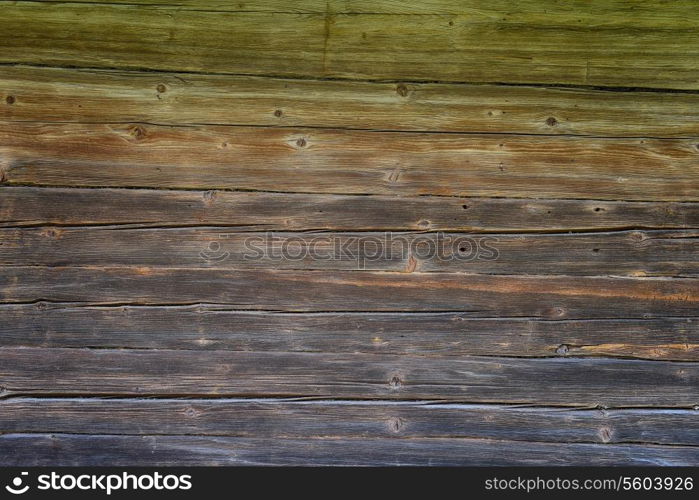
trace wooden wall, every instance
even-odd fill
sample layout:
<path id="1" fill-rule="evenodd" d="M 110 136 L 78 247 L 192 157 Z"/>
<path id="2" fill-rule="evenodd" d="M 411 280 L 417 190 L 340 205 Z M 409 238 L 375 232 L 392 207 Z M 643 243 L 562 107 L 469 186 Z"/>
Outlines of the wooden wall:
<path id="1" fill-rule="evenodd" d="M 698 465 L 699 451 L 699 21 L 693 1 L 317 0 L 121 0 L 57 2 L 36 0 L 0 3 L 0 465 Z M 318 240 L 352 242 L 384 238 L 387 231 L 404 238 L 488 238 L 498 257 L 440 261 L 392 251 L 382 260 L 358 259 L 245 259 L 249 238 L 292 238 L 304 249 Z"/>

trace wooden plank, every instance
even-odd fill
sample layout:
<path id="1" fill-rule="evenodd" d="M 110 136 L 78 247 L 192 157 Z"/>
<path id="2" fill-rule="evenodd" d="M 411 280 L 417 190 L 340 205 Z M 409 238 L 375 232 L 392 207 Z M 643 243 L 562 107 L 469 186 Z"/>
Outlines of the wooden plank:
<path id="1" fill-rule="evenodd" d="M 406 272 L 466 272 L 476 274 L 540 274 L 543 268 L 548 275 L 617 276 L 669 276 L 676 277 L 699 276 L 699 231 L 630 231 L 605 233 L 541 234 L 498 234 L 373 232 L 342 233 L 272 232 L 237 232 L 228 228 L 142 229 L 75 228 L 44 228 L 0 229 L 0 265 L 87 266 L 129 266 L 234 269 L 335 270 L 358 270 Z"/>
<path id="2" fill-rule="evenodd" d="M 699 363 L 595 358 L 548 358 L 532 359 L 493 357 L 449 357 L 399 356 L 367 354 L 291 353 L 186 350 L 65 349 L 51 348 L 4 348 L 0 350 L 0 371 L 4 396 L 33 395 L 171 396 L 266 397 L 314 397 L 326 399 L 348 398 L 465 401 L 476 403 L 516 403 L 596 407 L 605 406 L 687 407 L 696 404 L 699 379 Z"/>
<path id="3" fill-rule="evenodd" d="M 147 190 L 135 189 L 79 189 L 20 187 L 0 187 L 0 227 L 43 225 L 130 225 L 134 227 L 213 226 L 225 226 L 239 230 L 278 230 L 282 231 L 327 230 L 350 231 L 364 230 L 385 231 L 418 230 L 473 232 L 592 231 L 635 229 L 699 229 L 699 203 L 631 202 L 617 202 L 594 200 L 536 200 L 441 197 L 416 197 L 325 195 L 251 192 Z"/>
<path id="4" fill-rule="evenodd" d="M 554 319 L 597 318 L 650 318 L 660 316 L 695 316 L 699 299 L 699 279 L 627 278 L 479 275 L 455 273 L 408 273 L 357 271 L 308 271 L 240 270 L 122 267 L 65 267 L 11 266 L 0 268 L 0 296 L 5 303 L 22 303 L 40 301 L 133 305 L 178 305 L 202 303 L 224 304 L 233 309 L 313 312 L 324 311 L 372 311 L 376 312 L 429 311 L 467 312 L 485 316 L 521 316 Z"/>
<path id="5" fill-rule="evenodd" d="M 517 443 L 509 441 L 454 439 L 293 439 L 280 439 L 186 436 L 135 436 L 16 434 L 0 435 L 0 461 L 3 466 L 110 466 L 275 465 L 334 465 L 393 466 L 402 465 L 425 466 L 583 465 L 594 466 L 624 465 L 687 466 L 695 465 L 699 457 L 699 450 L 695 447 L 678 446 L 571 444 L 564 446 L 553 443 Z"/>
<path id="6" fill-rule="evenodd" d="M 210 12 L 139 6 L 92 4 L 52 4 L 32 2 L 4 2 L 0 28 L 0 44 L 7 49 L 0 56 L 0 62 L 111 68 L 141 68 L 226 73 L 349 78 L 532 83 L 697 89 L 699 70 L 695 62 L 699 48 L 694 33 L 697 27 L 692 4 L 681 1 L 673 10 L 674 16 L 665 17 L 666 4 L 655 2 L 631 15 L 620 3 L 600 12 L 594 4 L 578 3 L 574 12 L 562 6 L 550 14 L 534 1 L 517 12 L 504 14 L 500 11 L 426 15 L 365 14 L 238 12 Z M 665 36 L 669 28 L 674 36 Z"/>
<path id="7" fill-rule="evenodd" d="M 655 26 L 663 25 L 673 27 L 691 25 L 691 20 L 686 19 L 687 9 L 686 2 L 673 2 L 667 5 L 652 1 L 632 5 L 622 0 L 608 0 L 592 7 L 583 3 L 567 4 L 554 3 L 543 5 L 535 0 L 523 0 L 514 5 L 506 0 L 493 0 L 485 4 L 472 0 L 424 0 L 420 2 L 408 2 L 397 0 L 307 0 L 291 3 L 284 0 L 247 0 L 243 2 L 228 2 L 216 0 L 74 0 L 70 3 L 158 6 L 168 8 L 175 7 L 182 10 L 197 10 L 239 12 L 268 12 L 352 14 L 410 14 L 414 15 L 437 14 L 468 14 L 472 17 L 486 19 L 507 13 L 511 18 L 545 14 L 553 19 L 572 22 L 604 21 L 605 24 L 626 26 L 639 24 Z M 31 0 L 36 2 L 53 3 L 57 0 Z"/>
<path id="8" fill-rule="evenodd" d="M 49 124 L 0 124 L 5 183 L 38 185 L 144 187 L 201 189 L 216 188 L 316 193 L 467 196 L 538 198 L 568 198 L 682 201 L 699 200 L 699 149 L 695 140 L 616 139 L 408 133 L 245 127 Z"/>
<path id="9" fill-rule="evenodd" d="M 286 79 L 262 77 L 181 73 L 160 73 L 8 66 L 0 70 L 0 97 L 6 101 L 0 108 L 0 119 L 6 121 L 128 123 L 251 125 L 294 127 L 320 127 L 385 130 L 462 132 L 645 137 L 695 137 L 699 135 L 699 95 L 690 93 L 605 91 L 583 89 L 428 83 L 393 83 Z M 1 124 L 5 144 L 32 129 L 15 124 Z M 119 133 L 120 127 L 96 128 L 84 133 L 91 135 L 103 130 Z M 53 139 L 36 135 L 26 142 Z M 629 148 L 626 155 L 640 154 L 638 148 Z M 76 131 L 85 130 L 76 126 L 62 129 Z M 207 149 L 206 159 L 217 152 Z M 140 141 L 141 149 L 151 142 Z M 646 162 L 660 159 L 646 156 Z M 94 148 L 89 142 L 82 146 Z"/>
<path id="10" fill-rule="evenodd" d="M 55 304 L 40 302 L 34 305 L 0 305 L 3 327 L 0 331 L 0 344 L 9 347 L 92 347 L 101 348 L 237 350 L 248 351 L 354 353 L 372 354 L 462 356 L 473 355 L 533 357 L 554 356 L 614 356 L 687 361 L 699 361 L 699 322 L 694 318 L 622 319 L 543 321 L 525 318 L 478 318 L 476 313 L 285 313 L 228 310 L 213 306 L 183 306 L 165 307 L 153 306 L 97 307 L 78 304 Z"/>
<path id="11" fill-rule="evenodd" d="M 0 401 L 0 430 L 1 434 L 20 433 L 116 434 L 147 435 L 206 435 L 271 438 L 464 438 L 568 443 L 577 442 L 602 443 L 635 443 L 699 445 L 699 423 L 694 409 L 649 409 L 571 410 L 559 408 L 528 408 L 492 405 L 439 404 L 433 405 L 411 402 L 310 401 L 203 399 L 173 400 L 116 399 L 100 400 L 91 399 L 13 398 Z"/>

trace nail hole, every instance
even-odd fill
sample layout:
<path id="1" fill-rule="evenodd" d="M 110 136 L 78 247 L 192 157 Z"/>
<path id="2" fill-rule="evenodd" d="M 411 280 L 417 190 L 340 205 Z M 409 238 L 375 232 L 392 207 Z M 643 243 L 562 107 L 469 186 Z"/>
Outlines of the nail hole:
<path id="1" fill-rule="evenodd" d="M 166 92 L 167 89 L 165 85 L 163 84 L 158 84 L 156 88 L 157 92 L 162 93 Z"/>
<path id="2" fill-rule="evenodd" d="M 465 204 L 463 205 L 462 206 L 463 209 L 467 209 L 470 207 L 466 204 Z"/>
<path id="3" fill-rule="evenodd" d="M 16 98 L 14 96 L 10 95 L 9 94 L 6 98 L 6 103 L 10 105 L 14 104 L 16 102 Z"/>
<path id="4" fill-rule="evenodd" d="M 554 117 L 549 117 L 548 119 L 547 117 L 546 124 L 549 126 L 555 126 L 559 123 L 558 122 Z"/>
<path id="5" fill-rule="evenodd" d="M 591 250 L 595 253 L 597 253 L 601 250 L 598 248 L 594 248 Z"/>
<path id="6" fill-rule="evenodd" d="M 277 109 L 277 110 L 274 111 L 274 116 L 277 117 L 281 117 L 283 114 L 282 110 Z"/>

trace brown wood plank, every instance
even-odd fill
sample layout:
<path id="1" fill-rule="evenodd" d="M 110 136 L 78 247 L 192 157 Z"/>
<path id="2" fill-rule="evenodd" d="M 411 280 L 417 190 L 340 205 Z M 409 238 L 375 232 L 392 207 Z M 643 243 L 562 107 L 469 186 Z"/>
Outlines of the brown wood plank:
<path id="1" fill-rule="evenodd" d="M 11 266 L 0 268 L 0 298 L 7 303 L 21 303 L 45 300 L 57 302 L 78 302 L 104 304 L 179 305 L 197 303 L 226 304 L 232 309 L 279 310 L 308 312 L 319 311 L 451 311 L 476 313 L 482 316 L 522 316 L 555 319 L 596 318 L 648 318 L 660 316 L 696 316 L 699 299 L 699 280 L 692 278 L 628 278 L 480 275 L 453 273 L 408 273 L 357 271 L 308 271 L 238 270 L 124 267 L 99 268 L 91 267 L 65 267 Z"/>
<path id="2" fill-rule="evenodd" d="M 202 399 L 175 400 L 48 398 L 13 398 L 0 401 L 0 430 L 1 434 L 18 433 L 120 434 L 143 435 L 209 435 L 272 438 L 315 438 L 468 438 L 547 442 L 632 443 L 699 445 L 699 423 L 694 409 L 619 409 L 571 410 L 559 408 L 525 408 L 512 406 L 448 404 L 433 405 L 414 402 L 309 401 Z"/>
<path id="3" fill-rule="evenodd" d="M 7 66 L 0 71 L 0 98 L 11 98 L 0 106 L 0 120 L 13 121 L 15 130 L 3 123 L 3 133 L 12 139 L 20 135 L 18 121 L 53 122 L 145 122 L 176 125 L 183 124 L 255 125 L 293 127 L 321 127 L 382 130 L 468 132 L 645 137 L 695 137 L 699 135 L 699 94 L 685 93 L 605 91 L 582 89 L 513 86 L 426 83 L 393 83 L 287 79 L 245 76 L 136 72 Z M 64 128 L 78 134 L 82 127 Z M 658 157 L 646 157 L 646 161 L 658 161 Z M 89 135 L 105 129 L 95 127 Z M 401 6 L 418 4 L 399 2 Z M 632 149 L 627 154 L 640 154 Z M 207 158 L 215 152 L 207 151 Z"/>
<path id="4" fill-rule="evenodd" d="M 469 11 L 458 14 L 410 15 L 388 14 L 335 14 L 330 12 L 310 14 L 255 12 L 211 12 L 123 5 L 17 2 L 4 2 L 0 28 L 0 44 L 7 49 L 0 56 L 0 62 L 52 65 L 171 70 L 325 78 L 392 79 L 563 84 L 697 89 L 699 71 L 695 62 L 698 48 L 695 32 L 697 25 L 691 3 L 681 2 L 666 17 L 666 3 L 652 2 L 649 8 L 630 13 L 626 4 L 614 4 L 600 12 L 594 4 L 578 3 L 574 11 L 562 5 L 549 12 L 534 0 L 514 11 Z"/>
<path id="5" fill-rule="evenodd" d="M 552 356 L 616 356 L 671 360 L 699 361 L 699 321 L 694 318 L 682 318 L 543 321 L 525 318 L 478 318 L 476 313 L 285 313 L 228 310 L 213 306 L 186 306 L 164 307 L 155 306 L 95 307 L 76 304 L 55 304 L 40 302 L 34 305 L 0 305 L 3 327 L 0 331 L 0 344 L 9 347 L 89 347 L 104 348 L 238 350 L 245 351 L 355 353 L 375 354 L 460 356 L 473 355 L 533 357 Z"/>
<path id="6" fill-rule="evenodd" d="M 466 272 L 476 274 L 540 274 L 543 268 L 548 275 L 683 276 L 699 276 L 699 231 L 630 231 L 606 233 L 521 234 L 417 233 L 375 233 L 239 232 L 225 228 L 146 229 L 62 228 L 0 229 L 0 265 L 89 266 L 134 266 L 232 269 L 341 270 L 360 270 L 406 272 Z"/>
<path id="7" fill-rule="evenodd" d="M 509 441 L 457 439 L 290 439 L 278 439 L 192 436 L 128 436 L 7 434 L 0 437 L 0 461 L 3 466 L 68 466 L 105 465 L 114 466 L 269 465 L 344 465 L 385 466 L 408 465 L 420 466 L 587 465 L 592 466 L 621 465 L 692 466 L 699 460 L 699 448 L 680 446 L 570 444 L 565 446 L 555 443 L 521 443 Z"/>
<path id="8" fill-rule="evenodd" d="M 10 122 L 0 125 L 4 156 L 3 176 L 5 184 L 262 190 L 271 191 L 353 194 L 426 195 L 538 198 L 569 198 L 683 201 L 699 200 L 699 150 L 696 140 L 622 139 L 409 133 L 274 128 L 197 126 L 173 127 L 146 125 L 18 124 Z"/>
<path id="9" fill-rule="evenodd" d="M 4 396 L 30 395 L 211 396 L 225 397 L 260 396 L 316 397 L 326 399 L 348 398 L 465 401 L 476 403 L 522 403 L 539 405 L 684 407 L 695 405 L 698 397 L 699 363 L 614 359 L 547 358 L 533 359 L 487 357 L 430 357 L 363 354 L 292 353 L 183 350 L 64 349 L 52 348 L 0 348 L 0 372 Z"/>
<path id="10" fill-rule="evenodd" d="M 279 230 L 283 231 L 320 230 L 356 231 L 361 230 L 389 231 L 416 230 L 485 232 L 568 231 L 589 231 L 631 229 L 699 229 L 699 203 L 617 202 L 594 200 L 530 200 L 481 198 L 364 196 L 212 191 L 190 191 L 123 189 L 78 189 L 22 187 L 0 187 L 0 226 L 61 225 L 131 225 L 138 227 L 199 226 L 203 225 L 236 227 L 240 230 Z"/>

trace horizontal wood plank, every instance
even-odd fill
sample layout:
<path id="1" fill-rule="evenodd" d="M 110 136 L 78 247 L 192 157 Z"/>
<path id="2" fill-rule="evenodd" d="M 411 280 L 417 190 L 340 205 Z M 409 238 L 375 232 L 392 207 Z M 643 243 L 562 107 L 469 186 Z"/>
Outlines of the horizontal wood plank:
<path id="1" fill-rule="evenodd" d="M 699 95 L 690 93 L 606 91 L 548 87 L 422 83 L 394 83 L 290 79 L 247 76 L 95 70 L 15 66 L 5 66 L 0 73 L 0 120 L 14 122 L 15 131 L 3 124 L 3 133 L 14 139 L 20 134 L 18 121 L 51 122 L 198 124 L 239 125 L 449 132 L 648 137 L 699 137 Z M 397 5 L 418 5 L 400 1 Z M 95 127 L 90 136 L 103 129 Z"/>
<path id="2" fill-rule="evenodd" d="M 699 150 L 696 140 L 620 139 L 400 133 L 336 130 L 201 126 L 173 127 L 147 125 L 15 124 L 0 124 L 3 179 L 6 184 L 256 190 L 348 194 L 429 195 L 537 198 L 569 198 L 684 201 L 699 200 Z"/>
<path id="3" fill-rule="evenodd" d="M 426 466 L 583 465 L 692 466 L 699 460 L 699 449 L 695 447 L 673 446 L 575 444 L 563 446 L 552 443 L 518 443 L 509 441 L 454 439 L 299 439 L 277 439 L 193 436 L 134 436 L 18 434 L 0 435 L 0 461 L 3 466 L 70 466 L 103 465 L 116 466 L 269 465 L 335 465 L 392 466 L 405 465 Z"/>
<path id="4" fill-rule="evenodd" d="M 409 14 L 414 15 L 437 14 L 467 14 L 476 18 L 488 19 L 506 13 L 513 18 L 524 18 L 528 16 L 551 16 L 551 20 L 581 22 L 595 20 L 619 26 L 641 25 L 648 26 L 690 26 L 693 21 L 686 19 L 687 7 L 682 1 L 658 5 L 657 0 L 636 4 L 629 4 L 623 0 L 608 0 L 592 9 L 589 5 L 576 3 L 572 5 L 554 3 L 543 5 L 535 0 L 520 0 L 515 6 L 507 0 L 492 0 L 486 4 L 473 0 L 424 0 L 420 2 L 409 2 L 398 0 L 307 0 L 291 3 L 284 0 L 246 0 L 242 2 L 227 2 L 219 0 L 73 0 L 72 3 L 157 6 L 166 9 L 225 11 L 230 12 L 310 13 L 353 14 Z M 57 0 L 29 0 L 54 4 Z"/>
<path id="5" fill-rule="evenodd" d="M 0 344 L 9 347 L 94 347 L 99 348 L 239 350 L 244 351 L 351 353 L 439 356 L 457 356 L 474 355 L 530 357 L 555 356 L 616 356 L 668 360 L 699 361 L 699 321 L 694 318 L 682 318 L 543 321 L 525 318 L 478 318 L 476 313 L 285 313 L 228 310 L 214 306 L 139 306 L 105 307 L 40 302 L 36 304 L 0 306 L 4 324 L 0 334 Z"/>
<path id="6" fill-rule="evenodd" d="M 513 13 L 495 11 L 427 15 L 363 14 L 244 12 L 209 12 L 125 5 L 85 4 L 52 4 L 32 2 L 3 2 L 4 15 L 0 21 L 0 44 L 7 49 L 0 55 L 0 62 L 117 68 L 145 68 L 163 70 L 370 79 L 388 79 L 565 84 L 697 89 L 699 70 L 695 62 L 699 46 L 694 35 L 697 26 L 691 3 L 679 3 L 669 18 L 665 17 L 666 4 L 654 3 L 631 14 L 619 3 L 600 12 L 593 4 L 578 3 L 573 13 L 562 6 L 549 15 L 536 1 Z M 666 36 L 667 29 L 672 29 L 673 37 Z"/>
<path id="7" fill-rule="evenodd" d="M 217 351 L 24 348 L 0 348 L 0 380 L 3 396 L 31 395 L 176 396 L 260 397 L 265 396 L 370 399 L 445 400 L 479 403 L 516 403 L 594 407 L 605 406 L 689 407 L 698 404 L 699 363 L 614 359 L 543 358 L 531 359 L 484 357 L 428 357 L 363 354 L 291 353 Z"/>
<path id="8" fill-rule="evenodd" d="M 434 405 L 412 402 L 310 401 L 203 399 L 176 400 L 49 398 L 14 398 L 0 401 L 0 433 L 128 434 L 133 435 L 207 435 L 272 438 L 438 438 L 467 438 L 568 443 L 578 442 L 601 443 L 644 443 L 699 446 L 699 421 L 693 409 L 618 409 L 570 410 L 559 408 L 528 408 L 492 405 L 438 404 Z"/>
<path id="9" fill-rule="evenodd" d="M 650 318 L 660 316 L 696 316 L 699 299 L 699 280 L 692 278 L 627 278 L 481 275 L 454 273 L 408 273 L 357 271 L 309 271 L 241 270 L 123 267 L 65 267 L 11 266 L 0 268 L 0 297 L 4 303 L 24 303 L 44 300 L 56 302 L 78 302 L 102 304 L 180 305 L 198 303 L 226 304 L 232 309 L 277 310 L 309 312 L 318 311 L 372 311 L 376 312 L 423 311 L 445 311 L 473 313 L 483 316 L 522 316 L 555 319 L 596 318 Z"/>
<path id="10" fill-rule="evenodd" d="M 285 231 L 326 230 L 351 231 L 364 230 L 387 231 L 416 230 L 485 232 L 570 231 L 591 231 L 629 229 L 699 229 L 699 203 L 623 202 L 592 200 L 535 200 L 435 197 L 354 196 L 247 192 L 120 189 L 81 189 L 22 187 L 0 187 L 0 226 L 15 227 L 39 225 L 129 225 L 134 227 L 225 226 L 239 230 L 276 230 Z"/>
<path id="11" fill-rule="evenodd" d="M 371 232 L 352 233 L 240 232 L 225 228 L 146 229 L 62 228 L 0 229 L 0 265 L 87 266 L 130 266 L 233 269 L 340 270 L 360 270 L 406 272 L 466 272 L 476 274 L 539 274 L 542 268 L 550 275 L 625 276 L 699 276 L 699 231 L 630 231 L 606 233 L 540 234 L 498 234 Z"/>

